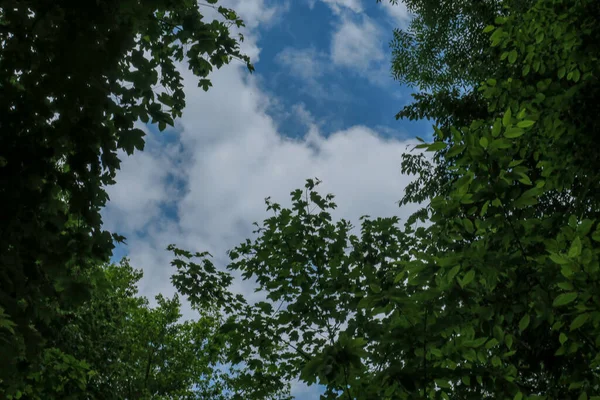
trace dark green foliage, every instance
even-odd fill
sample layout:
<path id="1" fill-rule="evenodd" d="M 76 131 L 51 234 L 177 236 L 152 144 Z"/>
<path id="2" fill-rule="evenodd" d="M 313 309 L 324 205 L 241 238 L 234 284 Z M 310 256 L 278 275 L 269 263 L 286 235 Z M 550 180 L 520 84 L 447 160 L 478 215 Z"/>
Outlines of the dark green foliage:
<path id="1" fill-rule="evenodd" d="M 242 22 L 233 11 L 211 4 L 218 12 L 221 20 L 205 21 L 195 1 L 179 0 L 74 2 L 70 1 L 8 1 L 0 4 L 0 209 L 0 323 L 4 328 L 0 333 L 2 364 L 0 371 L 0 390 L 14 391 L 23 384 L 22 378 L 35 371 L 44 354 L 41 347 L 54 336 L 52 325 L 65 323 L 62 315 L 87 297 L 89 286 L 83 278 L 90 266 L 109 260 L 114 239 L 124 239 L 101 229 L 100 209 L 108 201 L 104 186 L 112 184 L 119 166 L 118 149 L 130 153 L 144 148 L 144 133 L 133 124 L 137 121 L 156 123 L 161 131 L 180 115 L 185 104 L 181 78 L 175 64 L 185 59 L 205 90 L 211 85 L 207 74 L 237 57 L 251 68 L 248 58 L 240 53 L 238 42 L 228 31 L 231 24 L 241 26 Z"/>
<path id="2" fill-rule="evenodd" d="M 444 1 L 424 0 L 408 0 L 403 2 L 409 11 L 415 15 L 407 29 L 394 29 L 394 38 L 391 43 L 393 60 L 391 73 L 401 82 L 425 90 L 435 92 L 451 89 L 470 89 L 481 81 L 494 74 L 498 66 L 495 51 L 489 51 L 488 36 L 482 31 L 486 26 L 492 23 L 497 16 L 513 12 L 521 12 L 527 10 L 530 5 L 534 4 L 533 0 L 520 1 L 494 0 L 487 1 L 469 0 Z"/>
<path id="3" fill-rule="evenodd" d="M 40 371 L 30 374 L 25 380 L 26 384 L 13 392 L 5 393 L 5 398 L 51 399 L 115 399 L 202 399 L 221 400 L 246 399 L 288 399 L 287 386 L 283 384 L 259 390 L 242 375 L 245 369 L 235 372 L 223 370 L 229 337 L 219 331 L 224 318 L 215 313 L 215 305 L 196 310 L 200 313 L 195 320 L 182 321 L 178 296 L 169 299 L 160 295 L 156 297 L 156 306 L 151 307 L 147 299 L 138 295 L 137 284 L 143 273 L 130 267 L 128 260 L 124 259 L 119 265 L 112 264 L 97 268 L 91 299 L 75 310 L 64 315 L 69 323 L 55 328 L 57 332 L 56 338 L 43 352 Z"/>
<path id="4" fill-rule="evenodd" d="M 398 78 L 426 90 L 397 117 L 434 120 L 434 142 L 416 146 L 434 155 L 413 154 L 403 158 L 403 171 L 417 176 L 401 203 L 420 201 L 426 205 L 402 227 L 397 218 L 362 218 L 360 228 L 332 219 L 333 195 L 320 195 L 315 179 L 291 194 L 291 209 L 266 199 L 273 216 L 258 225 L 257 237 L 231 249 L 229 269 L 257 282 L 268 298 L 253 305 L 228 291 L 233 278 L 213 265 L 207 253 L 192 253 L 170 246 L 175 255 L 173 283 L 201 314 L 198 322 L 179 322 L 179 301 L 160 297 L 155 309 L 136 295 L 135 283 L 141 276 L 126 264 L 97 268 L 110 252 L 111 235 L 100 230 L 99 208 L 106 201 L 102 186 L 111 183 L 118 165 L 115 151 L 143 147 L 142 133 L 133 128 L 133 121 L 151 119 L 163 127 L 180 114 L 184 98 L 172 61 L 182 59 L 183 48 L 166 46 L 176 39 L 193 43 L 188 52 L 194 72 L 203 79 L 211 67 L 240 54 L 223 23 L 203 24 L 193 3 L 106 3 L 88 7 L 64 3 L 15 3 L 0 9 L 2 110 L 1 163 L 0 195 L 7 200 L 0 237 L 0 352 L 8 361 L 2 370 L 0 392 L 6 398 L 120 398 L 287 399 L 284 382 L 291 378 L 325 385 L 327 399 L 532 399 L 600 400 L 600 153 L 597 147 L 599 82 L 600 4 L 594 0 L 534 0 L 530 1 L 452 2 L 407 1 L 417 17 L 407 32 L 396 32 L 394 70 Z M 173 92 L 156 96 L 169 110 L 162 112 L 152 89 L 158 81 Z M 154 56 L 146 60 L 133 48 L 138 44 Z M 232 364 L 227 375 L 216 370 L 217 362 Z M 93 49 L 89 58 L 76 57 L 81 48 Z M 225 18 L 240 23 L 232 12 L 220 9 Z M 209 65 L 197 55 L 211 54 Z M 72 24 L 82 32 L 72 36 Z M 130 72 L 130 63 L 143 72 Z"/>
<path id="5" fill-rule="evenodd" d="M 279 369 L 280 361 L 276 353 L 270 350 L 281 349 L 282 345 L 276 342 L 269 343 L 260 341 L 246 342 L 249 336 L 243 338 L 236 330 L 236 320 L 239 315 L 251 315 L 261 319 L 261 312 L 268 312 L 267 303 L 260 303 L 255 306 L 248 305 L 241 294 L 234 295 L 228 290 L 233 278 L 228 273 L 216 270 L 209 253 L 191 253 L 171 245 L 167 248 L 172 251 L 176 257 L 171 264 L 178 269 L 171 280 L 180 293 L 187 295 L 194 309 L 198 310 L 202 313 L 209 312 L 220 316 L 217 338 L 224 361 L 228 361 L 228 371 L 220 376 L 228 385 L 228 399 L 235 400 L 252 399 L 263 400 L 290 400 L 289 384 L 282 376 Z M 244 328 L 252 332 L 260 327 L 255 321 Z M 242 342 L 251 346 L 240 348 Z M 200 263 L 195 262 L 194 259 L 200 259 Z"/>

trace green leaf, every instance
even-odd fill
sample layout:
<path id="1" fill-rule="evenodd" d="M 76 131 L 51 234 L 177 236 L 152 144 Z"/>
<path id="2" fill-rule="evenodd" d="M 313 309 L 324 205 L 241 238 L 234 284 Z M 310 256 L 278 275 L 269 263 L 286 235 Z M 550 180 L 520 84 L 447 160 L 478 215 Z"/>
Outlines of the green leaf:
<path id="1" fill-rule="evenodd" d="M 500 134 L 502 126 L 502 122 L 498 119 L 494 122 L 492 129 L 492 135 L 493 137 L 497 137 Z"/>
<path id="2" fill-rule="evenodd" d="M 300 375 L 301 379 L 302 379 L 308 382 L 315 382 L 317 377 L 318 372 L 323 366 L 323 357 L 317 356 L 310 359 L 304 366 L 301 371 Z"/>
<path id="3" fill-rule="evenodd" d="M 508 108 L 505 113 L 502 119 L 502 124 L 504 127 L 508 127 L 511 123 L 512 117 L 512 112 L 510 108 Z"/>
<path id="4" fill-rule="evenodd" d="M 451 387 L 450 383 L 445 379 L 435 379 L 434 381 L 438 387 L 443 388 L 450 389 Z"/>
<path id="5" fill-rule="evenodd" d="M 488 33 L 496 29 L 496 26 L 492 25 L 490 25 L 486 26 L 483 30 L 483 33 Z"/>
<path id="6" fill-rule="evenodd" d="M 501 360 L 498 356 L 494 355 L 491 360 L 492 365 L 495 367 L 500 367 L 502 365 L 502 361 Z"/>
<path id="7" fill-rule="evenodd" d="M 504 133 L 504 137 L 509 138 L 509 139 L 516 138 L 522 136 L 525 132 L 522 128 L 516 127 L 510 127 L 512 128 L 508 128 Z"/>
<path id="8" fill-rule="evenodd" d="M 522 195 L 522 196 L 517 199 L 514 203 L 515 208 L 524 208 L 529 206 L 536 205 L 538 202 L 536 198 L 531 196 Z"/>
<path id="9" fill-rule="evenodd" d="M 440 359 L 443 355 L 442 351 L 438 349 L 434 348 L 432 349 L 430 349 L 431 354 L 435 355 L 436 357 L 440 357 Z"/>
<path id="10" fill-rule="evenodd" d="M 491 34 L 490 39 L 492 47 L 494 47 L 498 45 L 502 39 L 504 33 L 502 28 L 497 28 L 499 29 L 495 29 L 493 33 Z"/>
<path id="11" fill-rule="evenodd" d="M 512 348 L 513 340 L 513 339 L 512 335 L 506 335 L 504 339 L 506 346 L 510 349 Z"/>
<path id="12" fill-rule="evenodd" d="M 472 269 L 466 273 L 463 277 L 461 286 L 463 287 L 467 286 L 470 282 L 472 282 L 475 276 L 475 270 Z"/>
<path id="13" fill-rule="evenodd" d="M 141 152 L 144 148 L 144 140 L 145 132 L 140 129 L 136 128 L 122 133 L 120 137 L 119 143 L 119 147 L 126 151 L 127 154 L 129 155 L 133 154 L 135 148 Z"/>
<path id="14" fill-rule="evenodd" d="M 533 184 L 528 176 L 524 174 L 519 174 L 521 177 L 518 181 L 526 185 L 533 185 Z"/>
<path id="15" fill-rule="evenodd" d="M 576 216 L 574 215 L 570 215 L 568 220 L 568 224 L 571 228 L 576 229 L 578 225 L 578 220 Z"/>
<path id="16" fill-rule="evenodd" d="M 579 237 L 576 237 L 573 241 L 569 250 L 568 255 L 569 258 L 575 258 L 581 255 L 582 247 L 581 241 Z"/>
<path id="17" fill-rule="evenodd" d="M 559 295 L 555 298 L 553 302 L 553 306 L 556 307 L 563 306 L 568 304 L 575 300 L 578 296 L 578 294 L 574 292 L 569 292 L 571 293 L 564 293 Z"/>
<path id="18" fill-rule="evenodd" d="M 570 291 L 574 289 L 574 287 L 572 283 L 570 282 L 561 282 L 557 284 L 558 287 L 566 291 Z"/>
<path id="19" fill-rule="evenodd" d="M 373 283 L 369 285 L 370 289 L 375 293 L 380 293 L 381 291 L 381 287 L 378 285 L 374 283 Z"/>
<path id="20" fill-rule="evenodd" d="M 554 253 L 553 253 L 549 255 L 549 257 L 550 259 L 557 264 L 562 265 L 569 263 L 569 259 L 558 254 Z"/>
<path id="21" fill-rule="evenodd" d="M 488 149 L 507 149 L 513 147 L 513 142 L 503 138 L 493 140 Z"/>
<path id="22" fill-rule="evenodd" d="M 535 121 L 529 120 L 522 120 L 524 121 L 520 121 L 517 123 L 517 127 L 521 128 L 525 128 L 530 127 L 535 124 Z"/>
<path id="23" fill-rule="evenodd" d="M 571 267 L 567 265 L 562 265 L 561 268 L 561 274 L 568 279 L 572 277 L 573 273 L 574 273 Z"/>
<path id="24" fill-rule="evenodd" d="M 522 392 L 519 391 L 513 398 L 513 400 L 521 400 L 523 399 L 523 395 Z"/>
<path id="25" fill-rule="evenodd" d="M 559 336 L 559 341 L 562 346 L 568 339 L 567 335 L 566 334 L 561 332 Z"/>
<path id="26" fill-rule="evenodd" d="M 462 145 L 455 145 L 451 147 L 446 154 L 446 157 L 451 158 L 449 157 L 453 157 L 461 153 L 465 150 L 466 146 Z"/>
<path id="27" fill-rule="evenodd" d="M 570 331 L 573 331 L 579 328 L 585 324 L 589 318 L 589 313 L 583 313 L 585 314 L 581 314 L 574 319 L 570 325 Z"/>
<path id="28" fill-rule="evenodd" d="M 460 270 L 460 265 L 458 265 L 454 267 L 448 272 L 448 281 L 451 282 L 458 273 Z"/>
<path id="29" fill-rule="evenodd" d="M 536 34 L 536 43 L 538 44 L 542 42 L 544 38 L 544 36 L 545 36 L 543 32 L 538 32 L 540 33 Z"/>
<path id="30" fill-rule="evenodd" d="M 396 284 L 398 283 L 405 278 L 405 271 L 402 271 L 396 275 L 394 279 L 394 283 Z"/>
<path id="31" fill-rule="evenodd" d="M 593 221 L 589 219 L 584 219 L 581 223 L 577 228 L 577 233 L 582 236 L 587 236 L 590 231 L 593 225 L 594 221 Z"/>
<path id="32" fill-rule="evenodd" d="M 514 64 L 515 63 L 517 58 L 517 53 L 514 49 L 510 51 L 508 56 L 508 60 L 510 64 Z"/>
<path id="33" fill-rule="evenodd" d="M 480 347 L 485 344 L 488 339 L 487 337 L 481 337 L 479 338 L 468 342 L 470 347 L 476 348 Z"/>
<path id="34" fill-rule="evenodd" d="M 471 220 L 467 218 L 465 218 L 462 220 L 466 231 L 471 234 L 474 232 L 474 226 Z"/>
<path id="35" fill-rule="evenodd" d="M 490 349 L 497 345 L 499 342 L 496 338 L 492 338 L 485 344 L 485 348 L 489 350 Z"/>
<path id="36" fill-rule="evenodd" d="M 447 147 L 447 143 L 440 141 L 439 141 L 428 145 L 428 151 L 438 151 L 446 148 Z"/>
<path id="37" fill-rule="evenodd" d="M 483 137 L 481 138 L 480 138 L 479 142 L 482 148 L 487 149 L 489 143 L 487 138 Z"/>
<path id="38" fill-rule="evenodd" d="M 519 328 L 520 332 L 522 332 L 528 327 L 530 322 L 530 318 L 529 314 L 525 314 L 521 319 L 519 322 Z"/>

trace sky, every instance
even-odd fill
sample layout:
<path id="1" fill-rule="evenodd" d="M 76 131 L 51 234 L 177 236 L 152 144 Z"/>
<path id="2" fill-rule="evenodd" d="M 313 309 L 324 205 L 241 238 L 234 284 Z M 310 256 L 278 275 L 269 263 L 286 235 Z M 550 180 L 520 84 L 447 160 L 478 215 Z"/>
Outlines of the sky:
<path id="1" fill-rule="evenodd" d="M 116 248 L 113 259 L 129 256 L 132 267 L 144 270 L 139 292 L 151 299 L 160 292 L 170 297 L 175 291 L 170 283 L 172 254 L 165 250 L 170 243 L 191 251 L 210 251 L 218 268 L 226 268 L 226 251 L 252 236 L 253 224 L 269 217 L 263 200 L 268 196 L 284 206 L 290 205 L 290 191 L 303 186 L 307 178 L 321 178 L 320 192 L 335 194 L 338 207 L 333 214 L 334 218 L 345 218 L 357 225 L 359 216 L 407 218 L 417 207 L 400 208 L 397 203 L 412 178 L 401 174 L 401 155 L 417 143 L 415 137 L 430 138 L 432 129 L 429 122 L 396 121 L 394 115 L 411 100 L 412 90 L 391 79 L 389 42 L 394 28 L 407 26 L 411 16 L 405 6 L 367 0 L 226 0 L 218 4 L 233 8 L 245 21 L 243 51 L 250 56 L 256 70 L 251 75 L 242 63 L 234 62 L 211 74 L 213 86 L 207 93 L 197 86 L 197 81 L 183 64 L 180 69 L 185 77 L 186 108 L 174 127 L 160 133 L 154 126 L 147 126 L 146 149 L 129 156 L 120 153 L 122 163 L 116 185 L 106 188 L 111 199 L 103 211 L 104 227 L 127 237 L 127 245 Z M 299 400 L 318 398 L 321 388 L 293 382 L 293 392 Z M 232 290 L 245 294 L 250 301 L 258 299 L 252 283 L 236 278 Z"/>

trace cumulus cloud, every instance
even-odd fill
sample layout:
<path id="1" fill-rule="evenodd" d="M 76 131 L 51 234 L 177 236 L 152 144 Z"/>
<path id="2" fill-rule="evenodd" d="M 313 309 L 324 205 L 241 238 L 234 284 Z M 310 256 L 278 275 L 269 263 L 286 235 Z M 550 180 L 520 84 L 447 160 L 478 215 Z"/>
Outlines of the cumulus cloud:
<path id="1" fill-rule="evenodd" d="M 264 28 L 269 25 L 278 22 L 279 18 L 289 9 L 290 1 L 280 1 L 256 0 L 220 0 L 218 5 L 233 9 L 243 19 L 247 29 L 250 30 L 254 30 L 258 27 Z"/>
<path id="2" fill-rule="evenodd" d="M 339 102 L 348 102 L 354 100 L 353 96 L 346 90 L 339 86 L 339 84 L 330 78 L 336 72 L 327 53 L 319 51 L 312 47 L 301 49 L 286 47 L 277 55 L 275 59 L 278 64 L 283 67 L 287 78 L 291 78 L 300 81 L 301 86 L 297 88 L 299 92 L 309 96 L 319 101 L 325 100 Z"/>
<path id="3" fill-rule="evenodd" d="M 404 29 L 407 28 L 413 16 L 408 9 L 404 1 L 400 0 L 395 5 L 388 1 L 382 1 L 382 4 L 386 13 L 392 20 L 396 27 Z"/>
<path id="4" fill-rule="evenodd" d="M 343 99 L 347 101 L 352 100 L 348 92 L 332 83 L 331 76 L 344 72 L 354 73 L 379 86 L 390 85 L 391 75 L 389 69 L 391 60 L 386 51 L 386 34 L 389 33 L 364 12 L 360 1 L 350 0 L 321 0 L 329 6 L 336 16 L 335 28 L 332 33 L 329 54 L 318 50 L 313 46 L 305 48 L 285 47 L 276 57 L 276 61 L 285 68 L 285 72 L 295 79 L 300 79 L 305 83 L 300 91 L 316 99 L 329 100 Z M 403 28 L 407 26 L 411 17 L 405 4 L 401 1 L 394 5 L 387 1 L 383 1 L 382 5 L 389 21 L 394 27 L 398 26 Z M 309 7 L 313 7 L 315 3 L 308 2 Z"/>
<path id="5" fill-rule="evenodd" d="M 362 3 L 361 0 L 321 0 L 329 6 L 334 13 L 339 14 L 347 10 L 352 11 L 356 13 L 363 11 Z"/>
<path id="6" fill-rule="evenodd" d="M 331 59 L 337 65 L 346 67 L 360 71 L 365 72 L 371 67 L 380 63 L 385 57 L 382 47 L 384 43 L 382 31 L 368 16 L 364 15 L 358 19 L 346 17 L 341 18 L 341 22 L 332 37 L 331 48 Z"/>
<path id="7" fill-rule="evenodd" d="M 179 143 L 183 152 L 171 151 L 161 155 L 160 146 L 151 146 L 146 153 L 138 153 L 127 160 L 117 178 L 118 185 L 111 189 L 114 196 L 108 209 L 110 215 L 117 215 L 121 227 L 139 226 L 141 220 L 145 221 L 145 233 L 127 232 L 129 256 L 133 266 L 144 269 L 145 274 L 140 291 L 151 298 L 159 291 L 170 296 L 174 291 L 168 280 L 174 271 L 169 265 L 172 256 L 163 249 L 171 242 L 181 247 L 196 251 L 208 250 L 215 256 L 214 261 L 221 269 L 226 265 L 226 251 L 251 235 L 253 221 L 261 221 L 270 215 L 265 211 L 264 198 L 268 196 L 285 206 L 289 205 L 289 191 L 303 186 L 305 178 L 318 177 L 323 180 L 322 191 L 336 194 L 338 207 L 333 216 L 346 218 L 356 223 L 361 215 L 368 214 L 375 216 L 410 215 L 414 208 L 399 209 L 396 203 L 410 178 L 399 174 L 400 156 L 414 142 L 385 139 L 369 127 L 357 126 L 325 135 L 315 124 L 309 112 L 300 104 L 295 111 L 304 116 L 307 129 L 305 137 L 299 140 L 289 140 L 265 111 L 269 101 L 257 86 L 255 80 L 247 76 L 240 66 L 221 70 L 214 75 L 214 89 L 206 93 L 189 84 L 186 110 L 180 123 Z M 253 292 L 255 284 L 237 279 L 232 290 L 245 294 L 251 301 L 263 297 Z M 177 172 L 185 184 L 179 192 L 169 193 L 164 177 Z M 160 212 L 165 202 L 175 203 L 176 213 L 171 219 Z M 137 205 L 145 204 L 143 213 L 129 213 Z M 297 391 L 319 390 L 296 384 Z M 121 177 L 139 177 L 140 182 L 131 185 L 132 180 Z M 164 160 L 176 156 L 179 160 Z M 188 307 L 185 316 L 191 315 Z"/>
<path id="8" fill-rule="evenodd" d="M 324 75 L 328 70 L 328 58 L 327 54 L 318 51 L 313 47 L 302 49 L 297 49 L 289 47 L 285 47 L 276 57 L 276 61 L 286 69 L 288 73 L 306 80 L 314 80 Z"/>
<path id="9" fill-rule="evenodd" d="M 330 101 L 334 101 L 338 103 L 355 101 L 355 99 L 349 91 L 341 87 L 334 79 L 330 79 L 336 72 L 327 53 L 319 51 L 312 47 L 301 49 L 286 47 L 276 55 L 275 61 L 281 66 L 288 78 L 292 78 L 300 81 L 300 86 L 296 89 L 301 93 L 307 95 L 319 101 L 325 100 Z"/>
<path id="10" fill-rule="evenodd" d="M 104 222 L 107 229 L 131 232 L 139 231 L 145 227 L 152 219 L 160 217 L 160 205 L 169 203 L 168 190 L 173 181 L 169 171 L 177 172 L 170 166 L 172 162 L 173 148 L 168 145 L 163 153 L 149 152 L 139 152 L 133 157 L 129 157 L 121 150 L 118 155 L 122 162 L 118 177 L 119 185 L 107 187 L 107 191 L 110 201 L 104 212 L 105 216 Z M 148 129 L 144 126 L 140 126 L 147 134 L 147 147 L 152 148 L 157 139 L 152 135 L 148 135 Z"/>
<path id="11" fill-rule="evenodd" d="M 171 243 L 193 251 L 211 251 L 217 266 L 223 269 L 227 263 L 226 251 L 252 235 L 254 221 L 260 222 L 268 216 L 263 200 L 268 196 L 285 206 L 289 206 L 289 192 L 304 185 L 305 178 L 317 177 L 323 180 L 321 192 L 335 194 L 338 208 L 333 214 L 357 223 L 361 215 L 408 217 L 417 207 L 399 209 L 397 203 L 411 178 L 400 174 L 401 156 L 414 141 L 387 139 L 377 130 L 362 125 L 332 132 L 326 130 L 301 103 L 290 110 L 307 129 L 303 138 L 293 140 L 287 137 L 268 110 L 275 100 L 263 91 L 256 76 L 249 75 L 242 64 L 233 64 L 212 73 L 213 88 L 206 93 L 196 86 L 197 80 L 182 65 L 181 70 L 185 78 L 186 108 L 168 144 L 155 134 L 149 134 L 146 151 L 125 158 L 115 186 L 109 188 L 110 201 L 103 213 L 107 228 L 126 235 L 128 239 L 127 251 L 133 267 L 145 269 L 140 292 L 151 298 L 157 293 L 174 294 L 169 278 L 174 271 L 170 265 L 171 255 L 164 249 Z M 332 46 L 332 57 L 339 65 L 366 67 L 369 60 L 381 59 L 381 49 L 372 46 L 378 30 L 368 19 L 357 21 L 344 20 L 336 33 Z M 229 2 L 244 18 L 273 19 L 256 11 L 266 6 L 262 0 Z M 233 289 L 254 300 L 261 294 L 253 294 L 255 284 L 236 279 Z M 258 57 L 261 53 L 251 29 L 244 46 Z M 279 56 L 284 64 L 312 54 L 290 51 Z M 319 75 L 320 71 L 305 63 L 307 77 Z M 301 391 L 301 385 L 295 384 L 296 390 Z"/>
<path id="12" fill-rule="evenodd" d="M 187 87 L 187 107 L 179 124 L 180 132 L 178 138 L 180 152 L 173 151 L 162 154 L 161 147 L 150 148 L 147 153 L 138 153 L 126 161 L 117 178 L 117 185 L 111 188 L 111 201 L 107 211 L 109 221 L 114 214 L 115 228 L 129 234 L 129 255 L 134 264 L 147 270 L 144 287 L 150 292 L 171 292 L 169 278 L 172 273 L 164 249 L 171 242 L 197 251 L 208 250 L 215 254 L 215 261 L 223 266 L 226 250 L 238 244 L 252 233 L 252 222 L 266 219 L 264 198 L 269 196 L 285 205 L 289 203 L 289 191 L 303 186 L 305 178 L 318 177 L 323 180 L 322 191 L 336 193 L 338 206 L 336 216 L 356 221 L 363 214 L 382 216 L 407 215 L 415 210 L 399 209 L 395 202 L 402 197 L 403 189 L 411 178 L 400 175 L 400 156 L 412 142 L 386 139 L 368 127 L 358 126 L 326 135 L 313 123 L 307 110 L 298 106 L 309 128 L 305 137 L 300 140 L 287 139 L 266 111 L 269 101 L 252 77 L 248 77 L 242 67 L 233 66 L 216 72 L 213 76 L 214 89 L 206 93 L 191 84 Z M 164 177 L 169 175 L 175 175 L 185 183 L 179 190 L 170 191 Z M 166 203 L 174 205 L 175 214 L 167 219 L 162 211 Z M 127 231 L 132 227 L 140 227 L 140 220 L 145 222 L 143 235 Z M 240 282 L 239 289 L 250 295 L 252 290 L 244 290 L 245 284 Z M 169 157 L 179 158 L 175 160 L 164 160 Z"/>

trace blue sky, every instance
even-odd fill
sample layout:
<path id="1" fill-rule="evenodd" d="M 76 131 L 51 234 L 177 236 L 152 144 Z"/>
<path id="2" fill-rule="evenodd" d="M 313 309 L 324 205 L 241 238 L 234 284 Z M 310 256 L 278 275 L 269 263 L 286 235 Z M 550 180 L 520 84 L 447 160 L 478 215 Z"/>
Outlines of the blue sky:
<path id="1" fill-rule="evenodd" d="M 357 222 L 360 215 L 408 217 L 416 207 L 399 208 L 397 203 L 411 178 L 400 174 L 401 156 L 418 136 L 428 138 L 432 129 L 429 122 L 395 121 L 394 114 L 409 101 L 412 91 L 391 79 L 389 43 L 394 27 L 405 27 L 411 17 L 403 5 L 377 4 L 375 0 L 297 0 L 291 1 L 229 0 L 219 3 L 235 9 L 245 21 L 243 50 L 253 58 L 256 70 L 251 76 L 240 63 L 233 63 L 212 74 L 213 87 L 207 93 L 196 87 L 194 77 L 181 66 L 186 82 L 187 107 L 174 128 L 159 134 L 154 127 L 142 127 L 148 131 L 146 150 L 129 157 L 122 155 L 123 164 L 115 186 L 108 188 L 111 200 L 103 213 L 106 228 L 126 236 L 128 245 L 117 248 L 114 259 L 127 255 L 135 268 L 143 268 L 145 275 L 140 284 L 141 293 L 152 298 L 157 293 L 172 295 L 170 255 L 165 249 L 170 242 L 193 251 L 211 251 L 216 265 L 224 269 L 227 263 L 225 251 L 251 236 L 252 222 L 267 218 L 263 199 L 268 196 L 285 206 L 289 203 L 289 192 L 303 185 L 306 178 L 317 177 L 323 180 L 322 191 L 335 193 L 338 207 L 334 216 Z M 246 295 L 251 300 L 258 300 L 263 295 L 253 293 L 253 283 L 237 279 L 232 289 Z M 319 389 L 294 383 L 294 392 L 300 400 L 318 398 Z"/>

